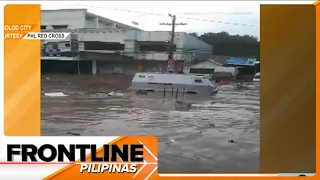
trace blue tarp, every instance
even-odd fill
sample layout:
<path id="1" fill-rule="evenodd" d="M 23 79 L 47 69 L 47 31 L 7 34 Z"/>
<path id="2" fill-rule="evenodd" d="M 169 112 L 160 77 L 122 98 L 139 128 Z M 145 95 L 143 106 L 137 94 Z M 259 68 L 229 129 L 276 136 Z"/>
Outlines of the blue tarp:
<path id="1" fill-rule="evenodd" d="M 254 58 L 227 58 L 225 62 L 225 65 L 230 65 L 245 66 L 254 66 L 256 63 L 256 59 Z"/>

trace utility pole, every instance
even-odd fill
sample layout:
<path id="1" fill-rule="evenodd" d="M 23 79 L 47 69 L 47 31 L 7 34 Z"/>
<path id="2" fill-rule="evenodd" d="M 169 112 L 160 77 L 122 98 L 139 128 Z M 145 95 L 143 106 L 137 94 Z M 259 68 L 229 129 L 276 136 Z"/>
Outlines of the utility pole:
<path id="1" fill-rule="evenodd" d="M 72 52 L 76 53 L 77 59 L 77 74 L 80 75 L 80 58 L 79 43 L 79 36 L 77 34 L 71 33 L 70 42 L 70 48 L 71 52 Z"/>
<path id="2" fill-rule="evenodd" d="M 172 22 L 170 23 L 160 23 L 160 25 L 168 25 L 172 27 L 171 32 L 170 44 L 169 51 L 168 60 L 174 59 L 173 58 L 175 47 L 174 43 L 175 33 L 175 27 L 178 25 L 187 25 L 187 23 L 176 23 L 176 15 L 169 14 L 169 16 L 172 18 Z M 174 67 L 173 70 L 174 72 Z"/>
<path id="3" fill-rule="evenodd" d="M 187 25 L 187 23 L 176 23 L 176 15 L 173 15 L 169 14 L 169 15 L 172 19 L 172 23 L 160 23 L 160 25 L 168 25 L 172 27 L 171 34 L 170 47 L 169 52 L 169 56 L 167 57 L 172 58 L 173 58 L 174 48 L 174 44 L 175 30 L 175 26 L 180 25 Z"/>

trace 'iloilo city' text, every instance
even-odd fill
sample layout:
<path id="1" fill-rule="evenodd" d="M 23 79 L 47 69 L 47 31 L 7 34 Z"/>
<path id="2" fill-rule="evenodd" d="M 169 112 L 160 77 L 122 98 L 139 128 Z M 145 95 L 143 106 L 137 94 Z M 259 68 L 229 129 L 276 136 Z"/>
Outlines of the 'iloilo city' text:
<path id="1" fill-rule="evenodd" d="M 32 25 L 5 25 L 4 28 L 4 38 L 7 39 L 22 39 L 24 34 L 25 34 L 30 31 L 31 31 L 32 27 Z"/>

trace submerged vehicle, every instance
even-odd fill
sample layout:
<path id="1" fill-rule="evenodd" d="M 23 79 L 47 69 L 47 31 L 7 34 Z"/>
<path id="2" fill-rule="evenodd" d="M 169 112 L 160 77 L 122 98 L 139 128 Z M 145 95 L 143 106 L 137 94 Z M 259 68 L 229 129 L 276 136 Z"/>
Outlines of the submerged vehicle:
<path id="1" fill-rule="evenodd" d="M 253 79 L 254 82 L 260 82 L 260 72 L 256 73 Z"/>
<path id="2" fill-rule="evenodd" d="M 136 73 L 132 81 L 131 89 L 138 91 L 171 91 L 187 93 L 198 94 L 211 95 L 218 92 L 218 87 L 216 83 L 210 81 L 209 76 L 203 75 L 188 75 L 184 74 L 162 73 Z"/>

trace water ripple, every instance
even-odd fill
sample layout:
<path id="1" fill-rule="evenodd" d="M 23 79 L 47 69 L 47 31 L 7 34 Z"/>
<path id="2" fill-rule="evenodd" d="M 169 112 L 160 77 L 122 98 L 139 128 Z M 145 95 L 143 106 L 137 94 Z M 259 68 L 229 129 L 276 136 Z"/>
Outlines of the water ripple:
<path id="1" fill-rule="evenodd" d="M 174 99 L 169 92 L 164 101 L 161 93 L 152 93 L 148 95 L 137 95 L 126 90 L 129 85 L 110 85 L 111 81 L 107 79 L 99 79 L 99 77 L 86 77 L 78 76 L 68 77 L 55 76 L 42 80 L 42 92 L 56 92 L 61 91 L 71 96 L 53 98 L 42 96 L 42 135 L 59 135 L 64 136 L 66 132 L 80 133 L 81 135 L 96 136 L 144 135 L 153 135 L 158 137 L 159 143 L 159 172 L 259 172 L 260 107 L 260 86 L 250 85 L 242 90 L 230 85 L 222 86 L 218 94 L 209 98 L 186 95 L 178 98 L 192 103 L 191 111 L 174 111 Z M 124 97 L 108 97 L 103 93 L 116 90 L 123 93 Z M 131 81 L 118 79 L 111 82 L 129 82 Z M 82 78 L 87 78 L 91 80 L 83 81 Z M 236 143 L 228 143 L 232 139 Z"/>

